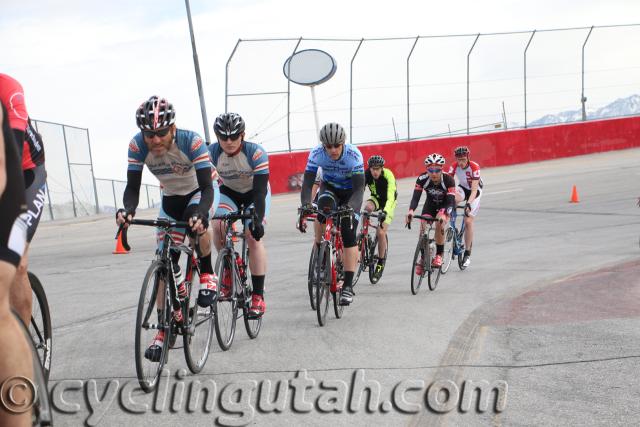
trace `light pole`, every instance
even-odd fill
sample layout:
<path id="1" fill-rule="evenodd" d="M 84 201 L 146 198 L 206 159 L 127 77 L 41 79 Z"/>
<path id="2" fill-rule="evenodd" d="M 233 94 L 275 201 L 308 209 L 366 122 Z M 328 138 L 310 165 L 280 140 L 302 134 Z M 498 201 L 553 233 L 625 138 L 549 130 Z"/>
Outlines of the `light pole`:
<path id="1" fill-rule="evenodd" d="M 189 0 L 185 0 L 191 41 L 193 54 L 194 66 L 195 70 L 198 89 L 201 111 L 204 129 L 205 139 L 207 144 L 211 143 L 208 124 L 205 104 L 202 85 L 199 64 L 196 48 L 192 22 L 190 9 Z"/>

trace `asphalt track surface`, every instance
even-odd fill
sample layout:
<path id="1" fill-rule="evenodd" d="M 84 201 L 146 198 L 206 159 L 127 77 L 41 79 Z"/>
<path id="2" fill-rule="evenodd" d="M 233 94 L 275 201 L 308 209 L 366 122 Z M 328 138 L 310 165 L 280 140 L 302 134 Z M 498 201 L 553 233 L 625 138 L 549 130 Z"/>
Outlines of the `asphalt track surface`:
<path id="1" fill-rule="evenodd" d="M 131 392 L 140 414 L 123 409 L 121 399 L 136 383 L 134 359 L 134 322 L 140 285 L 155 248 L 152 230 L 141 227 L 130 232 L 131 254 L 113 256 L 115 225 L 112 216 L 41 224 L 31 249 L 31 269 L 41 278 L 49 299 L 54 327 L 54 345 L 51 382 L 67 404 L 77 404 L 76 409 L 58 404 L 69 413 L 55 412 L 56 425 L 271 425 L 629 425 L 640 420 L 640 279 L 639 243 L 640 211 L 636 206 L 639 149 L 484 170 L 485 192 L 476 225 L 476 236 L 471 267 L 462 273 L 454 263 L 433 292 L 424 285 L 417 296 L 410 295 L 410 270 L 417 234 L 402 227 L 414 180 L 399 180 L 399 203 L 389 236 L 390 253 L 383 279 L 375 287 L 364 277 L 357 283 L 355 300 L 339 321 L 330 310 L 326 327 L 319 327 L 307 300 L 306 273 L 312 235 L 300 235 L 294 228 L 298 195 L 274 196 L 267 231 L 269 266 L 266 297 L 267 311 L 259 338 L 250 341 L 240 321 L 232 349 L 222 353 L 214 340 L 208 362 L 202 374 L 177 380 L 174 374 L 187 366 L 181 349 L 171 350 L 165 405 L 162 396 Z M 464 398 L 464 382 L 484 380 L 506 386 L 496 408 L 494 393 L 485 412 Z M 216 383 L 214 407 L 188 410 L 188 391 L 180 402 L 178 390 L 189 389 L 194 381 Z M 281 383 L 284 400 L 267 406 L 265 389 L 270 383 L 272 396 Z M 363 382 L 380 391 L 379 400 L 367 400 L 369 393 L 358 393 Z M 580 204 L 568 203 L 573 184 L 578 188 Z M 153 218 L 155 212 L 140 212 L 139 217 Z M 309 388 L 301 394 L 305 380 Z"/>

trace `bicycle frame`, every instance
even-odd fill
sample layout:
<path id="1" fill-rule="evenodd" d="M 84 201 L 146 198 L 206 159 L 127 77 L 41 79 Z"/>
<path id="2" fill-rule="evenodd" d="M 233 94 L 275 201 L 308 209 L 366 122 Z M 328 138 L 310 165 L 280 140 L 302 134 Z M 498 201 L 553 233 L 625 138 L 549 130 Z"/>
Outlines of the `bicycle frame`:
<path id="1" fill-rule="evenodd" d="M 332 215 L 325 221 L 325 229 L 323 235 L 323 240 L 329 242 L 331 248 L 336 258 L 343 259 L 343 250 L 344 248 L 342 239 L 340 226 L 334 226 L 334 220 Z M 330 290 L 332 292 L 338 292 L 339 290 L 337 280 L 337 272 L 336 263 L 334 257 L 331 257 L 331 266 L 332 282 Z"/>

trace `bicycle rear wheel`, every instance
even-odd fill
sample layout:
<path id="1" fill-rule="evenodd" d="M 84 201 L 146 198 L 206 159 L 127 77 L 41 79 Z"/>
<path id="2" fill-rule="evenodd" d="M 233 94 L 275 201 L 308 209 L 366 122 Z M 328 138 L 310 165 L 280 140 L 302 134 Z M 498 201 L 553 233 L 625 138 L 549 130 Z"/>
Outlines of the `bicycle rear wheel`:
<path id="1" fill-rule="evenodd" d="M 243 287 L 243 294 L 244 298 L 242 306 L 243 316 L 245 328 L 248 335 L 250 339 L 255 339 L 258 335 L 260 331 L 262 322 L 262 316 L 257 317 L 250 314 L 250 307 L 253 291 L 252 285 L 249 281 Z"/>
<path id="2" fill-rule="evenodd" d="M 238 314 L 238 301 L 236 293 L 240 285 L 234 258 L 229 250 L 223 249 L 218 256 L 215 269 L 218 275 L 220 283 L 219 295 L 215 304 L 214 313 L 216 337 L 220 348 L 225 351 L 229 349 L 233 341 L 235 335 L 237 314 Z M 225 285 L 230 289 L 228 293 L 223 296 L 221 290 Z"/>
<path id="3" fill-rule="evenodd" d="M 24 391 L 33 393 L 32 397 L 36 399 L 31 409 L 31 421 L 34 426 L 53 426 L 53 414 L 47 382 L 38 351 L 36 350 L 35 343 L 32 339 L 31 333 L 27 328 L 15 311 L 11 311 L 18 324 L 20 329 L 24 336 L 30 351 L 30 357 L 32 361 L 32 381 L 33 389 Z M 8 383 L 2 385 L 10 385 Z M 12 394 L 12 390 L 8 393 Z M 29 397 L 24 398 L 29 400 Z"/>
<path id="4" fill-rule="evenodd" d="M 458 248 L 458 254 L 457 258 L 458 264 L 460 270 L 465 270 L 466 268 L 464 265 L 464 253 L 465 249 L 464 242 L 464 231 L 463 229 L 459 231 L 456 233 L 458 241 L 462 243 Z"/>
<path id="5" fill-rule="evenodd" d="M 455 231 L 452 227 L 448 227 L 445 233 L 445 240 L 443 258 L 443 263 L 441 269 L 441 274 L 446 274 L 450 266 L 453 255 Z"/>
<path id="6" fill-rule="evenodd" d="M 326 322 L 326 318 L 329 306 L 330 287 L 332 279 L 331 262 L 331 251 L 328 242 L 322 242 L 318 252 L 318 256 L 316 262 L 316 279 L 319 283 L 316 287 L 316 310 L 318 322 L 320 326 L 324 326 Z"/>
<path id="7" fill-rule="evenodd" d="M 49 308 L 47 298 L 41 283 L 35 274 L 28 272 L 28 276 L 32 292 L 32 313 L 29 327 L 29 331 L 43 368 L 45 379 L 48 380 L 51 366 L 52 342 L 52 327 Z"/>
<path id="8" fill-rule="evenodd" d="M 153 391 L 157 386 L 161 371 L 166 361 L 170 336 L 170 325 L 171 311 L 167 309 L 169 303 L 166 299 L 165 290 L 166 268 L 162 261 L 156 260 L 150 265 L 145 276 L 141 290 L 137 309 L 135 339 L 135 354 L 136 372 L 141 388 L 147 393 Z M 165 336 L 159 357 L 155 360 L 147 359 L 145 353 L 148 345 L 152 343 L 158 331 L 164 331 Z M 156 309 L 156 300 L 161 300 L 160 309 Z M 159 292 L 161 296 L 158 298 Z"/>
<path id="9" fill-rule="evenodd" d="M 339 319 L 342 318 L 344 310 L 344 306 L 340 304 L 341 293 L 342 287 L 344 284 L 344 278 L 343 267 L 341 267 L 341 264 L 334 260 L 334 264 L 337 270 L 336 273 L 336 280 L 338 283 L 342 282 L 342 284 L 336 287 L 336 292 L 331 292 L 332 296 L 335 317 Z"/>
<path id="10" fill-rule="evenodd" d="M 368 240 L 365 236 L 361 234 L 358 238 L 357 243 L 359 254 L 357 262 L 356 269 L 353 280 L 353 286 L 356 285 L 362 272 L 366 269 L 369 258 L 369 253 Z"/>
<path id="11" fill-rule="evenodd" d="M 183 329 L 183 345 L 186 363 L 192 373 L 199 373 L 205 365 L 209 355 L 211 343 L 213 338 L 214 324 L 214 311 L 212 306 L 204 307 L 200 307 L 197 302 L 199 287 L 192 285 L 199 283 L 199 272 L 193 267 L 191 281 L 189 285 L 190 293 L 189 297 L 185 303 L 188 309 L 184 315 L 186 325 Z"/>
<path id="12" fill-rule="evenodd" d="M 308 274 L 308 290 L 311 308 L 312 310 L 316 310 L 316 289 L 317 281 L 314 280 L 314 277 L 316 269 L 316 261 L 318 250 L 318 246 L 313 242 L 309 263 Z"/>
<path id="13" fill-rule="evenodd" d="M 424 237 L 421 236 L 418 241 L 413 259 L 411 275 L 411 291 L 413 295 L 417 294 L 420 288 L 422 281 L 427 270 L 426 263 L 428 262 L 429 254 L 428 246 L 426 245 Z"/>

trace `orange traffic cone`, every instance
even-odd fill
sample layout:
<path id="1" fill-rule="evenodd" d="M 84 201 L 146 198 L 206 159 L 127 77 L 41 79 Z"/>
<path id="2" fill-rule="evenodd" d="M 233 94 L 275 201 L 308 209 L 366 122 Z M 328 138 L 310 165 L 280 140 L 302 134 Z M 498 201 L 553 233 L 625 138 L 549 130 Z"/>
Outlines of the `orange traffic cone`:
<path id="1" fill-rule="evenodd" d="M 571 199 L 570 198 L 570 203 L 579 203 L 579 199 L 576 185 L 573 185 Z"/>
<path id="2" fill-rule="evenodd" d="M 127 254 L 130 252 L 124 248 L 124 246 L 122 242 L 122 232 L 118 232 L 116 239 L 117 241 L 115 250 L 111 253 L 116 254 Z"/>

